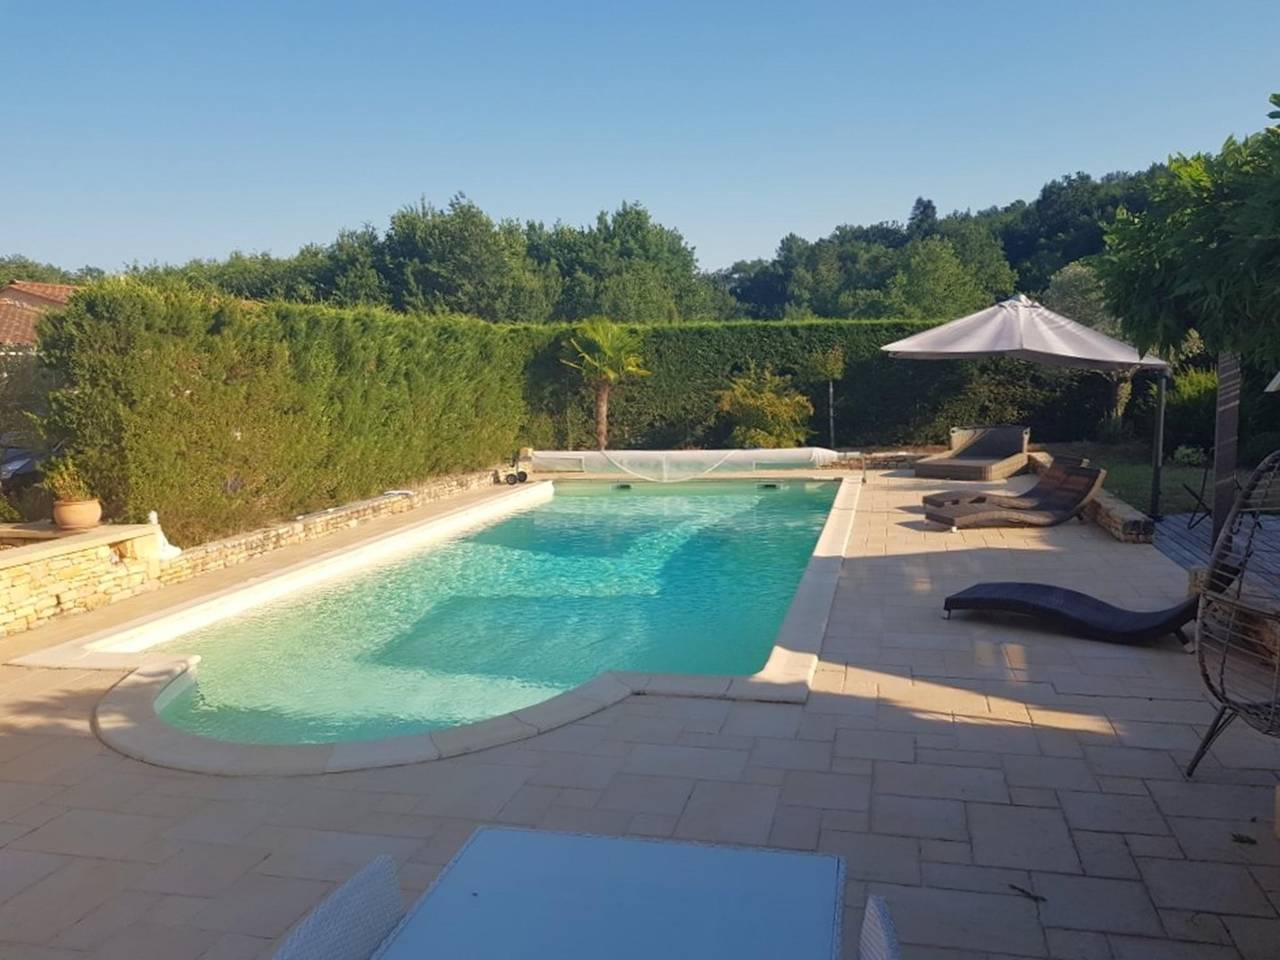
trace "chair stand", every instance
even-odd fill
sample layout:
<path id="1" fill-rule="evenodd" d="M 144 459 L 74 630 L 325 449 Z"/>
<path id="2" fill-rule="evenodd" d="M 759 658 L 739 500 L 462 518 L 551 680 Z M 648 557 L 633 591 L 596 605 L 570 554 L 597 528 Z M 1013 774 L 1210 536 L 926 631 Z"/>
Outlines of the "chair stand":
<path id="1" fill-rule="evenodd" d="M 1207 731 L 1200 745 L 1188 766 L 1185 774 L 1188 779 L 1192 777 L 1197 766 L 1213 743 L 1237 716 L 1236 710 L 1224 705 L 1219 710 L 1214 720 Z"/>

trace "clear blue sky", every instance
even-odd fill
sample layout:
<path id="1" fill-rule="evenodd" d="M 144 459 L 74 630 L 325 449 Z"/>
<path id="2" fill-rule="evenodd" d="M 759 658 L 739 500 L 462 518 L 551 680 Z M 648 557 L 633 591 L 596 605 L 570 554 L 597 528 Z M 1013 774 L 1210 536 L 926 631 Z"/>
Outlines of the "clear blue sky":
<path id="1" fill-rule="evenodd" d="M 1044 181 L 1067 172 L 1141 168 L 1174 152 L 1216 148 L 1226 136 L 1263 127 L 1269 93 L 1280 88 L 1277 2 L 971 0 L 763 3 L 636 2 L 327 3 L 0 0 L 0 114 L 6 141 L 0 155 L 0 253 L 19 252 L 70 267 L 222 256 L 235 248 L 284 254 L 366 221 L 384 227 L 391 211 L 422 196 L 440 205 L 461 190 L 493 215 L 586 223 L 598 210 L 636 199 L 686 235 L 707 269 L 771 253 L 785 232 L 818 237 L 838 223 L 904 219 L 918 193 L 946 211 L 1032 197 Z"/>

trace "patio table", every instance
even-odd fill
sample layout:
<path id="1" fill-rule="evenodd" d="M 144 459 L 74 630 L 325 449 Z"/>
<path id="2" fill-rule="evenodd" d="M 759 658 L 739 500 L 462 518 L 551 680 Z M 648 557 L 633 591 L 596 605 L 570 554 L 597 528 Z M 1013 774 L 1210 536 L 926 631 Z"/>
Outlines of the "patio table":
<path id="1" fill-rule="evenodd" d="M 511 960 L 521 958 L 651 960 L 655 958 L 832 960 L 839 955 L 839 930 L 843 900 L 843 863 L 837 856 L 680 842 L 590 836 L 519 829 L 480 827 L 407 915 L 378 960 L 419 960 L 466 957 L 470 960 Z"/>

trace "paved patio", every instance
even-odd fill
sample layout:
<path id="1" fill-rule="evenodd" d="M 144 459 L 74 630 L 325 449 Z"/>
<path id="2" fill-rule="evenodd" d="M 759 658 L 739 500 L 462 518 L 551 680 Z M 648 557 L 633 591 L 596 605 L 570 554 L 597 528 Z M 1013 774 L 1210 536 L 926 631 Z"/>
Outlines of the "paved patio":
<path id="1" fill-rule="evenodd" d="M 1024 623 L 940 617 L 942 596 L 979 579 L 1043 580 L 1090 591 L 1114 602 L 1160 607 L 1184 595 L 1187 574 L 1153 547 L 1118 544 L 1095 527 L 1072 524 L 1050 530 L 949 533 L 924 524 L 918 496 L 937 485 L 877 472 L 863 492 L 814 691 L 804 706 L 636 696 L 576 723 L 526 741 L 446 761 L 337 775 L 293 778 L 223 778 L 173 772 L 126 759 L 100 744 L 89 729 L 90 708 L 120 674 L 0 667 L 0 957 L 8 960 L 256 958 L 331 887 L 379 852 L 397 858 L 406 894 L 419 894 L 477 824 L 494 823 L 836 851 L 848 859 L 846 954 L 853 957 L 861 902 L 870 889 L 891 903 L 909 957 L 930 960 L 992 958 L 1280 958 L 1280 847 L 1271 824 L 1280 748 L 1239 724 L 1223 736 L 1190 784 L 1179 773 L 1214 710 L 1203 696 L 1194 661 L 1173 643 L 1135 650 L 1036 632 Z M 0 643 L 3 659 L 40 641 L 34 633 Z"/>

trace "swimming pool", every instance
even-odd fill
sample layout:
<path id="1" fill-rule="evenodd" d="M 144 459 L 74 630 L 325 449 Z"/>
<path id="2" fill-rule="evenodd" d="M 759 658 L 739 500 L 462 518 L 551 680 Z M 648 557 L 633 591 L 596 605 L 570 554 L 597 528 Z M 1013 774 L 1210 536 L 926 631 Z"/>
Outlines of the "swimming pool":
<path id="1" fill-rule="evenodd" d="M 776 482 L 697 482 L 672 485 L 557 482 L 553 499 L 421 551 L 184 635 L 166 645 L 168 651 L 202 657 L 195 679 L 156 705 L 161 719 L 180 730 L 243 744 L 309 744 L 380 739 L 473 723 L 536 704 L 609 670 L 694 674 L 751 674 L 763 667 L 833 502 L 839 483 L 791 480 Z"/>

